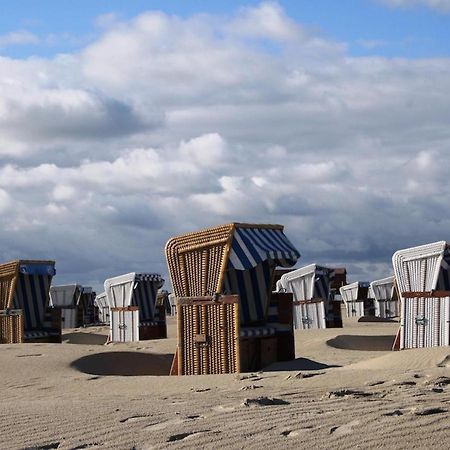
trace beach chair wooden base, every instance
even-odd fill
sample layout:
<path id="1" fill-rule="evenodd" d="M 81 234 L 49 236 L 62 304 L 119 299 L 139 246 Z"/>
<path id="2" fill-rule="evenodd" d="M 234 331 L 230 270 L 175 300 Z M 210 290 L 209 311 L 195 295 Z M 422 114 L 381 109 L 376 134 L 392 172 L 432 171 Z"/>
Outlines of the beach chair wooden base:
<path id="1" fill-rule="evenodd" d="M 270 304 L 269 321 L 264 325 L 241 328 L 239 321 L 239 299 L 237 295 L 227 296 L 222 296 L 217 300 L 213 300 L 209 297 L 201 297 L 177 298 L 178 345 L 170 373 L 180 375 L 234 373 L 259 370 L 277 361 L 287 361 L 295 358 L 294 337 L 292 322 L 292 294 L 284 293 L 277 293 L 272 296 Z"/>
<path id="2" fill-rule="evenodd" d="M 240 372 L 239 337 L 239 301 L 237 296 L 224 296 L 216 301 L 208 297 L 197 297 L 179 298 L 177 302 L 177 328 L 178 336 L 177 359 L 176 363 L 179 375 L 219 374 Z"/>
<path id="3" fill-rule="evenodd" d="M 341 308 L 341 302 L 339 301 L 331 301 L 329 307 L 330 305 L 330 308 L 328 314 L 326 318 L 326 327 L 329 328 L 342 328 L 343 326 Z"/>
<path id="4" fill-rule="evenodd" d="M 109 342 L 139 342 L 139 308 L 131 306 L 132 307 L 122 307 L 110 308 L 111 312 L 110 337 Z"/>
<path id="5" fill-rule="evenodd" d="M 17 343 L 22 343 L 24 339 L 24 327 L 22 311 L 20 310 L 0 310 L 0 343 L 10 344 Z"/>
<path id="6" fill-rule="evenodd" d="M 167 338 L 167 327 L 165 322 L 161 324 L 149 325 L 139 325 L 139 341 L 145 340 L 160 339 Z"/>
<path id="7" fill-rule="evenodd" d="M 62 322 L 61 315 L 62 313 L 61 308 L 47 308 L 45 312 L 43 326 L 37 330 L 25 330 L 24 335 L 24 342 L 29 343 L 62 343 Z"/>
<path id="8" fill-rule="evenodd" d="M 269 337 L 267 338 L 257 338 L 251 339 L 241 338 L 239 343 L 240 347 L 240 366 L 241 372 L 245 372 L 256 371 L 277 361 L 278 352 L 277 337 Z"/>
<path id="9" fill-rule="evenodd" d="M 450 291 L 432 291 L 428 292 L 402 292 L 402 324 L 400 328 L 400 349 L 413 348 L 424 348 L 450 345 Z"/>

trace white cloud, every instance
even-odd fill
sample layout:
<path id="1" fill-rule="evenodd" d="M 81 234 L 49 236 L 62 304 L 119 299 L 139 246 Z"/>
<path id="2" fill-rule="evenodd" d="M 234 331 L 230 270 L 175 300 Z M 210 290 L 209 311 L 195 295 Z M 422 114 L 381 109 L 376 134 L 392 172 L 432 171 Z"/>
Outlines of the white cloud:
<path id="1" fill-rule="evenodd" d="M 78 52 L 55 57 L 20 60 L 0 58 L 0 199 L 4 222 L 0 243 L 3 259 L 22 257 L 56 257 L 61 281 L 87 277 L 100 285 L 106 276 L 132 270 L 166 271 L 162 247 L 171 235 L 233 220 L 285 224 L 287 234 L 298 246 L 304 261 L 347 265 L 356 274 L 369 278 L 373 266 L 378 276 L 389 271 L 391 252 L 403 246 L 446 238 L 450 223 L 443 212 L 450 198 L 446 169 L 449 163 L 450 60 L 446 59 L 398 59 L 349 57 L 344 45 L 307 32 L 275 3 L 264 3 L 258 7 L 240 9 L 231 17 L 202 15 L 184 18 L 149 12 L 125 22 L 115 18 L 98 39 Z"/>
<path id="2" fill-rule="evenodd" d="M 6 34 L 0 35 L 0 48 L 16 45 L 35 45 L 39 43 L 40 39 L 34 34 L 28 31 L 24 30 L 17 31 L 13 31 Z"/>
<path id="3" fill-rule="evenodd" d="M 377 0 L 383 3 L 393 7 L 407 7 L 424 6 L 437 11 L 442 12 L 450 12 L 450 0 Z"/>

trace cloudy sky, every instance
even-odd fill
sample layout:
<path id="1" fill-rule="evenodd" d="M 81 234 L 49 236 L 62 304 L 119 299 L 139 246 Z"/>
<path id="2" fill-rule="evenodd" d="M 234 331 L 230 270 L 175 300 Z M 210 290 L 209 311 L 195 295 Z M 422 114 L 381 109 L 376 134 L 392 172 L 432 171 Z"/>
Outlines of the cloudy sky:
<path id="1" fill-rule="evenodd" d="M 76 281 L 99 289 L 105 278 L 133 270 L 160 272 L 168 279 L 163 250 L 168 237 L 207 226 L 236 221 L 284 224 L 286 234 L 302 253 L 301 264 L 316 263 L 347 266 L 351 280 L 370 280 L 390 274 L 392 253 L 399 248 L 450 238 L 450 185 L 448 181 L 450 162 L 450 0 L 386 0 L 246 1 L 114 1 L 2 0 L 0 19 L 0 254 L 2 261 L 20 258 L 55 259 L 57 263 L 56 283 Z"/>

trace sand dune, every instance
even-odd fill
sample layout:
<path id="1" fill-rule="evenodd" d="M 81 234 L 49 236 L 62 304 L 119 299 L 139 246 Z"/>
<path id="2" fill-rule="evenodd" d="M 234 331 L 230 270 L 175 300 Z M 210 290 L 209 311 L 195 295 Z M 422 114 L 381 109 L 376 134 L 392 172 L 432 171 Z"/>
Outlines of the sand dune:
<path id="1" fill-rule="evenodd" d="M 297 359 L 289 363 L 277 363 L 259 373 L 221 376 L 179 377 L 166 376 L 175 347 L 174 324 L 171 319 L 168 339 L 126 344 L 101 345 L 101 337 L 107 334 L 106 328 L 68 330 L 63 344 L 0 345 L 2 405 L 0 423 L 0 449 L 101 449 L 220 448 L 343 448 L 445 448 L 449 442 L 448 424 L 450 407 L 450 348 L 442 348 L 391 352 L 386 345 L 394 336 L 398 323 L 360 323 L 352 319 L 345 321 L 345 328 L 296 332 Z"/>

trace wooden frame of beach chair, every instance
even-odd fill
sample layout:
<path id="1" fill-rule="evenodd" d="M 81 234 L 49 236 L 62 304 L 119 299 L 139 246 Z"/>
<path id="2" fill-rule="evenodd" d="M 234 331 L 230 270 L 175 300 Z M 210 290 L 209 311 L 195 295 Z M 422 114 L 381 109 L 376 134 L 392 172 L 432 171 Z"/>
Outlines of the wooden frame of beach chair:
<path id="1" fill-rule="evenodd" d="M 392 259 L 397 287 L 400 298 L 400 329 L 394 347 L 400 349 L 449 345 L 450 341 L 449 323 L 450 319 L 450 244 L 444 241 L 437 242 L 401 250 L 394 253 Z"/>
<path id="2" fill-rule="evenodd" d="M 9 341 L 14 342 L 23 338 L 23 342 L 61 342 L 61 334 L 60 313 L 53 308 L 49 308 L 49 289 L 52 278 L 55 272 L 54 267 L 54 261 L 32 260 L 17 260 L 0 265 L 0 305 L 2 310 L 14 310 L 23 312 L 20 319 L 18 313 L 13 315 L 5 313 L 0 320 L 7 321 L 17 321 L 17 328 L 13 330 Z M 23 320 L 23 333 L 21 330 Z"/>
<path id="3" fill-rule="evenodd" d="M 397 292 L 395 286 L 395 279 L 393 275 L 382 279 L 371 281 L 369 288 L 369 297 L 374 298 L 375 316 L 381 318 L 391 318 L 399 316 L 399 304 Z"/>
<path id="4" fill-rule="evenodd" d="M 226 371 L 233 372 L 255 370 L 277 360 L 286 360 L 295 358 L 292 319 L 292 294 L 275 294 L 271 296 L 272 278 L 276 266 L 293 266 L 300 255 L 285 236 L 281 225 L 262 225 L 231 223 L 172 238 L 167 242 L 165 251 L 177 306 L 178 340 L 177 355 L 171 373 L 184 374 L 194 374 L 191 368 L 196 367 L 200 374 L 213 373 L 221 373 L 225 366 L 219 362 L 227 358 L 219 352 L 226 352 L 238 329 L 234 329 L 226 335 L 220 335 L 223 342 L 222 347 L 213 347 L 207 354 L 211 361 L 199 366 L 183 361 L 181 355 L 188 355 L 184 342 L 195 342 L 194 336 L 198 333 L 190 322 L 183 319 L 189 314 L 192 316 L 198 307 L 196 301 L 212 308 L 216 306 L 222 296 L 230 296 L 237 295 L 238 300 L 235 306 L 226 306 L 234 311 L 226 314 L 239 314 L 239 332 L 238 349 L 235 353 L 241 360 L 228 364 Z M 213 329 L 214 324 L 210 323 L 207 327 Z M 287 323 L 281 321 L 282 314 Z M 205 346 L 205 342 L 194 344 Z"/>
<path id="5" fill-rule="evenodd" d="M 118 308 L 137 307 L 139 311 L 139 340 L 158 339 L 167 337 L 167 330 L 165 306 L 156 304 L 158 290 L 163 286 L 164 280 L 159 274 L 151 273 L 140 273 L 132 272 L 127 274 L 122 275 L 105 280 L 104 284 L 107 300 L 111 308 Z"/>
<path id="6" fill-rule="evenodd" d="M 340 303 L 334 302 L 334 297 L 330 287 L 334 276 L 334 269 L 312 264 L 301 268 L 287 272 L 281 276 L 277 286 L 279 290 L 293 293 L 294 299 L 293 305 L 294 311 L 294 329 L 321 329 L 342 326 L 342 320 L 340 310 Z"/>
<path id="7" fill-rule="evenodd" d="M 366 282 L 359 281 L 340 287 L 340 293 L 346 307 L 347 317 L 354 317 L 373 316 L 374 314 L 373 300 L 368 296 L 370 283 Z"/>

